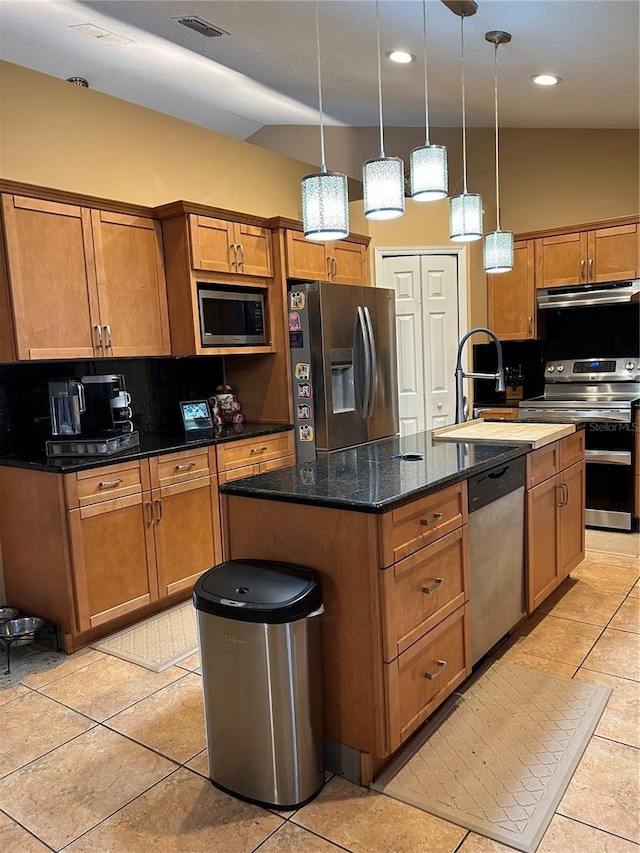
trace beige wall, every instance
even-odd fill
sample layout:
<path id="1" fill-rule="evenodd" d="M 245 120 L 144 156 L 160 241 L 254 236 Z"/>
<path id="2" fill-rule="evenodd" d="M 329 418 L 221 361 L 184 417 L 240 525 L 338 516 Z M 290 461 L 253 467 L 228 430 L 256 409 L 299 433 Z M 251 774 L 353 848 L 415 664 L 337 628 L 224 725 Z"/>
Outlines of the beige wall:
<path id="1" fill-rule="evenodd" d="M 640 209 L 639 134 L 632 130 L 534 129 L 504 128 L 500 133 L 501 223 L 503 228 L 519 232 L 576 224 L 638 213 Z M 327 128 L 327 157 L 331 168 L 344 171 L 355 178 L 360 175 L 363 161 L 379 155 L 379 131 L 375 128 Z M 467 177 L 468 191 L 481 193 L 486 202 L 495 204 L 494 131 L 486 129 L 469 129 L 467 136 L 468 150 Z M 252 141 L 314 162 L 317 155 L 317 145 L 309 128 L 268 127 L 251 136 Z M 449 153 L 450 193 L 456 194 L 462 191 L 461 132 L 459 128 L 435 128 L 431 137 L 433 142 L 446 145 Z M 385 129 L 385 149 L 387 154 L 401 156 L 407 167 L 411 149 L 424 143 L 424 131 L 419 128 L 392 128 Z M 489 229 L 494 227 L 494 221 L 485 223 Z"/>
<path id="2" fill-rule="evenodd" d="M 150 206 L 181 199 L 264 216 L 278 215 L 300 218 L 300 179 L 313 169 L 306 163 L 88 89 L 8 63 L 0 62 L 0 93 L 2 113 L 0 132 L 0 177 Z"/>

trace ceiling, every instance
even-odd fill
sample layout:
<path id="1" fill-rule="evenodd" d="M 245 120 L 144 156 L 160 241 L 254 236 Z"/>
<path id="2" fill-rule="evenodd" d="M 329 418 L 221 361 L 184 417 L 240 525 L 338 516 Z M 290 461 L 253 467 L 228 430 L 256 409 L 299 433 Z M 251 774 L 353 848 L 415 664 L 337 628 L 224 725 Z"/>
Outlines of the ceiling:
<path id="1" fill-rule="evenodd" d="M 58 77 L 80 76 L 88 79 L 91 88 L 245 140 L 265 125 L 316 124 L 318 100 L 314 3 L 309 0 L 157 0 L 0 0 L 0 58 Z M 493 126 L 493 46 L 484 39 L 486 31 L 498 29 L 512 33 L 512 42 L 499 48 L 500 125 L 506 127 L 565 128 L 637 128 L 639 124 L 639 3 L 635 0 L 478 0 L 477 14 L 464 20 L 467 123 L 476 127 Z M 374 0 L 322 0 L 319 4 L 324 109 L 328 125 L 375 126 L 378 122 L 376 11 Z M 380 0 L 384 124 L 388 126 L 422 127 L 425 118 L 422 13 L 421 0 Z M 461 20 L 438 0 L 427 0 L 430 121 L 433 127 L 461 125 Z M 178 23 L 178 17 L 195 16 L 229 33 L 210 39 Z M 383 57 L 391 48 L 402 48 L 416 55 L 416 63 L 395 66 Z M 549 89 L 532 85 L 531 75 L 551 71 L 564 79 L 560 85 Z M 77 27 L 88 24 L 103 30 L 100 38 L 85 35 Z"/>

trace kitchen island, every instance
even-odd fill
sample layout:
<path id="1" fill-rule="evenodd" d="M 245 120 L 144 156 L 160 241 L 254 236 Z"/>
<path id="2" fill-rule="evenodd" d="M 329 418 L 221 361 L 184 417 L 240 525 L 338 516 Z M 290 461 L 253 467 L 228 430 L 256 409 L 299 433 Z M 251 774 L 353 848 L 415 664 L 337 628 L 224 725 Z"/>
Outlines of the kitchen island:
<path id="1" fill-rule="evenodd" d="M 322 631 L 324 711 L 329 763 L 353 780 L 368 784 L 391 756 L 471 672 L 470 641 L 470 577 L 468 535 L 467 479 L 525 455 L 527 485 L 558 476 L 564 462 L 583 467 L 584 439 L 579 432 L 530 452 L 530 446 L 439 441 L 431 432 L 386 440 L 337 453 L 317 461 L 221 486 L 227 553 L 230 558 L 277 560 L 309 566 L 321 574 L 325 607 Z M 584 527 L 576 517 L 569 540 L 575 551 L 562 567 L 576 565 L 583 557 Z M 529 557 L 533 520 L 530 516 L 525 549 Z M 553 489 L 554 507 L 557 495 L 565 496 L 564 488 Z M 532 507 L 530 486 L 526 506 Z M 582 496 L 572 496 L 572 506 Z"/>

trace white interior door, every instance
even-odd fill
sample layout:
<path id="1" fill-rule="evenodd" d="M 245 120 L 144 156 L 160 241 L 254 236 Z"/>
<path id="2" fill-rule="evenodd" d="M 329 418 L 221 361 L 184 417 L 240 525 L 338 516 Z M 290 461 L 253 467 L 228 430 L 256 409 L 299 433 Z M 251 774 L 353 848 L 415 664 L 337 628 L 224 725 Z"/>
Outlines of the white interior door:
<path id="1" fill-rule="evenodd" d="M 382 259 L 383 286 L 394 289 L 396 294 L 399 414 L 400 434 L 405 435 L 442 426 L 455 421 L 455 363 L 459 335 L 458 270 L 456 255 L 417 254 L 386 257 Z"/>

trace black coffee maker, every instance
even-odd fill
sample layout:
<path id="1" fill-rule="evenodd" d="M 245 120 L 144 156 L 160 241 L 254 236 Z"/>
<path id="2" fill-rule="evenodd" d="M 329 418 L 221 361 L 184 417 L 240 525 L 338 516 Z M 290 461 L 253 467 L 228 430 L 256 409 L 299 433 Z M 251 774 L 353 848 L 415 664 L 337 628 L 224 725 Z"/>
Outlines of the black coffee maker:
<path id="1" fill-rule="evenodd" d="M 101 374 L 103 375 L 83 376 L 80 380 L 84 389 L 85 411 L 81 415 L 81 435 L 86 438 L 106 438 L 132 432 L 133 426 L 131 419 L 130 396 L 126 391 L 124 376 L 117 374 Z"/>

